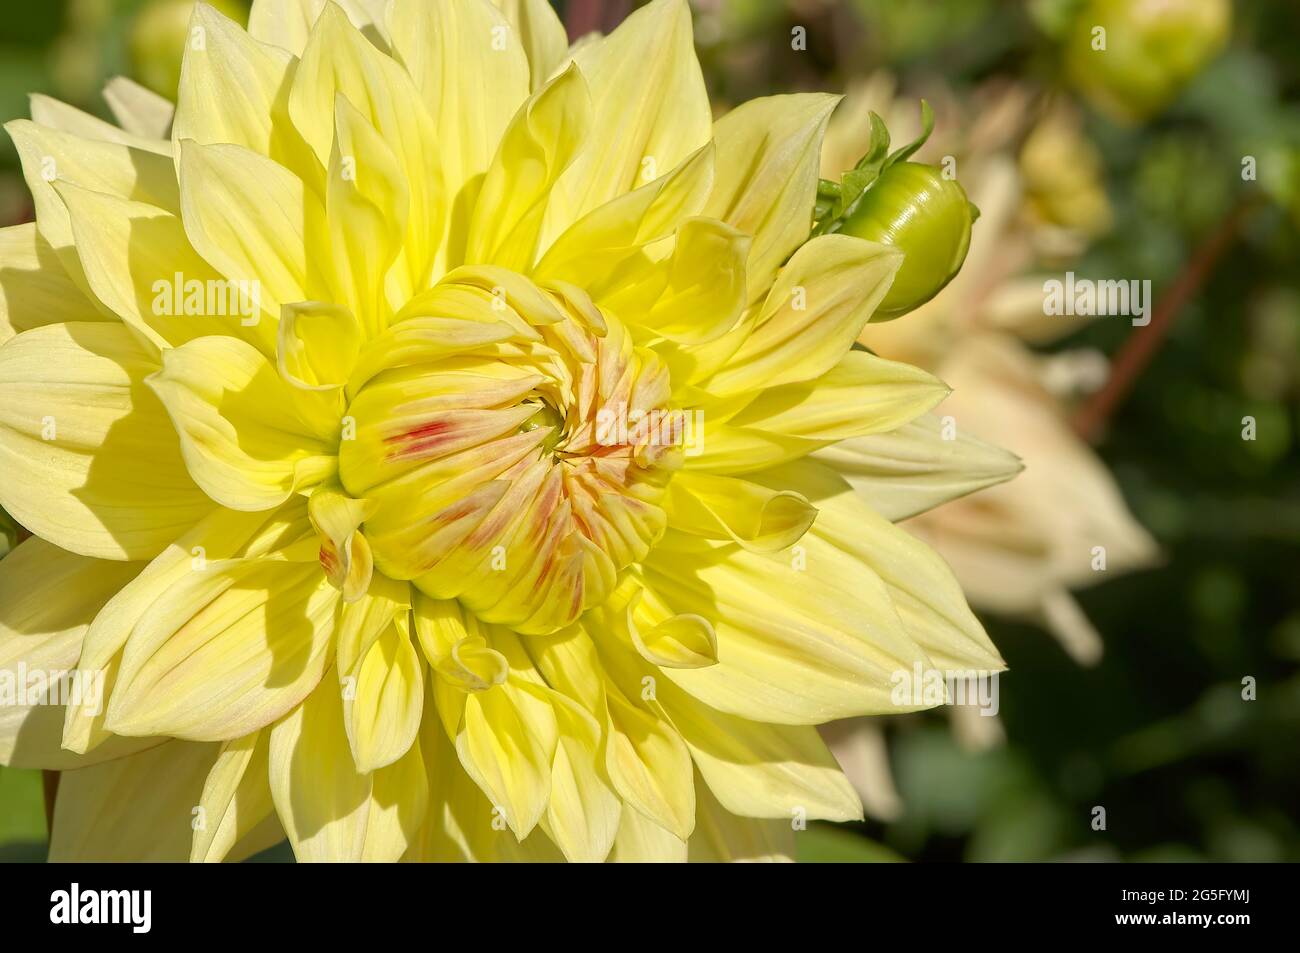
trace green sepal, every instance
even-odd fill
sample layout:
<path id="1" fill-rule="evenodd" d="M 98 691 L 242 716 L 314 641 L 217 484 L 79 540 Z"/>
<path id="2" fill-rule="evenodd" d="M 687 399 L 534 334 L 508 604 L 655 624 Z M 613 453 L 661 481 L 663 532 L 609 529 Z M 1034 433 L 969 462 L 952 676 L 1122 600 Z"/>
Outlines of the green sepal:
<path id="1" fill-rule="evenodd" d="M 870 144 L 868 149 L 851 170 L 843 173 L 839 184 L 823 179 L 819 181 L 812 234 L 815 236 L 838 232 L 843 221 L 851 215 L 861 198 L 887 168 L 898 162 L 905 161 L 926 143 L 934 128 L 934 113 L 927 101 L 921 100 L 922 133 L 914 140 L 889 154 L 890 135 L 884 120 L 874 111 L 870 113 Z"/>
<path id="2" fill-rule="evenodd" d="M 910 143 L 900 148 L 890 155 L 881 168 L 886 168 L 898 162 L 906 161 L 922 147 L 928 140 L 933 131 L 934 125 L 934 112 L 926 100 L 922 99 L 920 103 L 921 107 L 922 130 L 919 136 Z"/>

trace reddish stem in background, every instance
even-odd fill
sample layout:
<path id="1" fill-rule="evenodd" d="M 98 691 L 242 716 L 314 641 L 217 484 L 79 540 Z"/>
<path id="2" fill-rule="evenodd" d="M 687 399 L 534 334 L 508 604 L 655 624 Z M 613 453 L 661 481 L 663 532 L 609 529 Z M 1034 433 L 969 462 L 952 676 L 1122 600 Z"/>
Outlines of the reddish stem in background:
<path id="1" fill-rule="evenodd" d="M 564 24 L 570 43 L 593 31 L 608 33 L 624 20 L 631 11 L 633 4 L 632 0 L 569 0 L 565 8 Z"/>
<path id="2" fill-rule="evenodd" d="M 570 44 L 580 37 L 595 30 L 599 30 L 603 27 L 604 0 L 571 0 L 566 4 L 564 22 Z"/>
<path id="3" fill-rule="evenodd" d="M 1163 342 L 1182 308 L 1195 296 L 1238 235 L 1252 203 L 1240 201 L 1228 214 L 1213 233 L 1201 244 L 1175 281 L 1156 303 L 1149 325 L 1136 331 L 1128 340 L 1113 363 L 1107 383 L 1079 408 L 1072 421 L 1075 431 L 1086 440 L 1095 443 L 1112 414 L 1128 395 Z"/>

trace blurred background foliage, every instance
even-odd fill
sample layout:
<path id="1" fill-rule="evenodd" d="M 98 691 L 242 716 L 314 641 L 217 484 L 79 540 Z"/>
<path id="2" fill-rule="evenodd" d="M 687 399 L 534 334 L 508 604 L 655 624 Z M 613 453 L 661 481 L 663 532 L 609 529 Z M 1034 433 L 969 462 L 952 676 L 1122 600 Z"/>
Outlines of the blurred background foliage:
<path id="1" fill-rule="evenodd" d="M 950 92 L 933 100 L 939 114 L 988 84 L 1014 83 L 1042 96 L 1078 101 L 1111 210 L 1109 227 L 1071 267 L 1081 276 L 1150 278 L 1158 299 L 1210 238 L 1226 228 L 1227 246 L 1095 443 L 1136 517 L 1158 539 L 1163 561 L 1155 568 L 1106 580 L 1077 596 L 1106 644 L 1100 664 L 1082 668 L 1036 627 L 987 615 L 984 621 L 1011 668 L 999 687 L 1005 743 L 970 751 L 949 730 L 943 712 L 887 720 L 889 763 L 904 808 L 894 820 L 807 831 L 800 840 L 804 860 L 1300 860 L 1300 674 L 1300 413 L 1300 14 L 1296 0 L 1256 0 L 1231 4 L 1231 24 L 1217 21 L 1212 0 L 1172 2 L 1187 15 L 1130 64 L 1107 76 L 1069 55 L 1091 23 L 1163 6 L 1137 0 L 693 0 L 701 60 L 719 112 L 751 96 L 804 89 L 842 90 L 880 70 L 889 70 L 904 93 Z M 0 27 L 0 119 L 26 116 L 28 92 L 44 92 L 106 117 L 98 92 L 105 79 L 123 73 L 164 92 L 174 85 L 190 0 L 47 0 L 8 6 Z M 0 768 L 0 860 L 41 858 L 46 834 L 39 774 Z M 1126 320 L 1101 319 L 1042 350 L 1093 349 L 1113 358 L 1135 332 Z M 32 212 L 11 143 L 0 142 L 0 225 L 30 220 Z M 628 0 L 556 0 L 573 34 L 611 26 L 634 5 Z M 17 529 L 0 513 L 0 556 L 11 546 Z M 1245 156 L 1257 160 L 1258 181 L 1242 181 Z M 1107 830 L 1092 829 L 1093 807 L 1106 808 Z M 1257 700 L 1242 701 L 1242 679 L 1257 682 Z M 1242 440 L 1242 419 L 1256 419 L 1256 440 Z M 240 0 L 217 4 L 238 17 Z M 1152 61 L 1174 78 L 1150 74 Z"/>

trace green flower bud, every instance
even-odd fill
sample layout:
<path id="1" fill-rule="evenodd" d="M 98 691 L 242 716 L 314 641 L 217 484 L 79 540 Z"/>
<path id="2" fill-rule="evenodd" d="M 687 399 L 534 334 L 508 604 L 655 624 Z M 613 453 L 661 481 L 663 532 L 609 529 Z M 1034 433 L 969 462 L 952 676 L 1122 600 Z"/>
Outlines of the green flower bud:
<path id="1" fill-rule="evenodd" d="M 1080 12 L 1067 39 L 1067 71 L 1074 86 L 1098 108 L 1121 121 L 1135 122 L 1147 119 L 1167 106 L 1227 42 L 1232 16 L 1230 0 L 1089 0 Z"/>
<path id="2" fill-rule="evenodd" d="M 840 232 L 902 249 L 905 257 L 893 284 L 874 314 L 873 320 L 886 320 L 901 316 L 933 298 L 957 274 L 968 252 L 974 215 L 964 190 L 955 180 L 945 178 L 936 167 L 911 162 L 899 162 L 887 167 L 862 195 L 839 227 Z"/>

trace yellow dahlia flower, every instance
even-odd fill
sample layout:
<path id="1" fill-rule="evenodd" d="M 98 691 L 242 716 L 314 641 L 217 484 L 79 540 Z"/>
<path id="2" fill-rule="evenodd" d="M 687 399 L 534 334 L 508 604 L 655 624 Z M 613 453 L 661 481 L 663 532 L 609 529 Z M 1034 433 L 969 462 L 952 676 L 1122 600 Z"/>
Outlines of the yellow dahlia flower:
<path id="1" fill-rule="evenodd" d="M 169 139 L 156 139 L 38 98 L 33 120 L 9 123 L 37 209 L 37 223 L 0 231 L 0 504 L 34 535 L 0 563 L 0 668 L 74 672 L 66 709 L 35 703 L 0 712 L 0 762 L 62 770 L 51 837 L 53 858 L 238 858 L 287 835 L 299 860 L 784 858 L 805 820 L 859 818 L 861 805 L 812 726 L 837 718 L 893 710 L 891 672 L 1003 667 L 942 561 L 860 501 L 840 475 L 807 455 L 851 437 L 897 430 L 948 393 L 927 373 L 850 348 L 900 268 L 900 252 L 844 234 L 810 239 L 821 136 L 836 98 L 808 94 L 755 100 L 712 122 L 684 1 L 659 0 L 573 53 L 545 2 L 258 3 L 245 32 L 204 4 L 194 12 Z M 122 85 L 112 102 L 125 128 L 148 129 L 157 100 Z M 938 442 L 911 441 L 932 474 L 962 471 L 963 455 Z"/>

